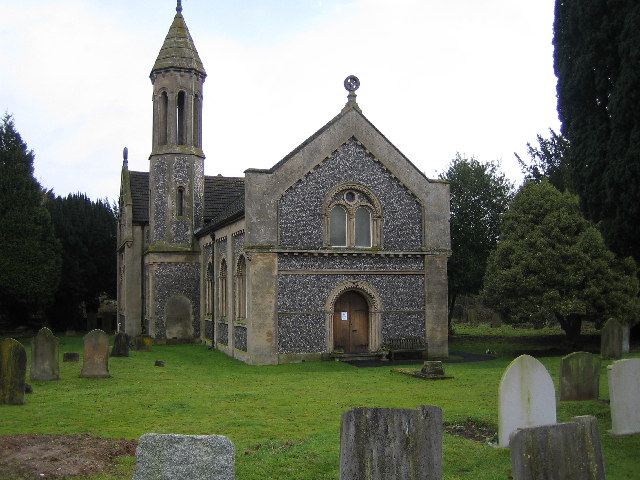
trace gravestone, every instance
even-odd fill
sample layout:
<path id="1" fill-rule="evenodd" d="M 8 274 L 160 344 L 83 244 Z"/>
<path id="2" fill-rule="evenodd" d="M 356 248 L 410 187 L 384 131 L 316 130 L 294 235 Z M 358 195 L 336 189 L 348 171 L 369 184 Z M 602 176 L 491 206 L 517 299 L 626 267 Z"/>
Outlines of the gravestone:
<path id="1" fill-rule="evenodd" d="M 602 360 L 609 359 L 620 359 L 622 355 L 623 328 L 619 321 L 611 317 L 604 325 L 601 330 L 601 348 L 600 352 Z"/>
<path id="2" fill-rule="evenodd" d="M 108 364 L 108 360 L 109 338 L 107 334 L 101 330 L 97 329 L 86 334 L 84 338 L 83 360 L 83 364 L 80 376 L 84 378 L 104 378 L 109 377 Z"/>
<path id="3" fill-rule="evenodd" d="M 626 324 L 622 325 L 622 352 L 623 354 L 630 353 L 630 332 L 631 328 L 629 324 Z"/>
<path id="4" fill-rule="evenodd" d="M 591 416 L 574 417 L 571 422 L 520 429 L 515 432 L 511 440 L 511 452 L 512 474 L 514 480 L 605 480 L 604 464 L 596 418 Z"/>
<path id="5" fill-rule="evenodd" d="M 129 335 L 123 332 L 118 332 L 115 336 L 114 340 L 114 344 L 111 351 L 111 357 L 129 357 L 129 351 L 130 339 Z"/>
<path id="6" fill-rule="evenodd" d="M 223 436 L 213 435 L 202 436 L 167 434 L 145 434 L 140 438 L 136 451 L 136 468 L 133 480 L 233 480 L 235 476 L 235 447 L 229 439 Z"/>
<path id="7" fill-rule="evenodd" d="M 80 357 L 78 352 L 66 352 L 64 353 L 63 354 L 63 362 L 78 362 Z"/>
<path id="8" fill-rule="evenodd" d="M 26 377 L 27 356 L 23 345 L 16 340 L 11 338 L 0 340 L 0 404 L 19 405 L 24 404 Z"/>
<path id="9" fill-rule="evenodd" d="M 45 327 L 40 329 L 36 336 L 33 338 L 31 346 L 31 360 L 30 377 L 32 381 L 50 381 L 59 379 L 59 359 L 58 350 L 59 344 L 58 340 L 48 328 Z"/>
<path id="10" fill-rule="evenodd" d="M 617 361 L 609 366 L 607 371 L 609 387 L 610 405 L 612 424 L 612 433 L 619 435 L 638 433 L 640 432 L 640 358 L 633 358 Z"/>
<path id="11" fill-rule="evenodd" d="M 340 480 L 387 480 L 392 479 L 415 480 L 441 480 L 443 475 L 442 446 L 443 425 L 441 408 L 434 406 L 420 406 L 414 410 L 405 409 L 371 408 L 358 407 L 344 412 L 342 418 L 340 456 Z"/>
<path id="12" fill-rule="evenodd" d="M 521 355 L 508 366 L 502 377 L 499 389 L 499 425 L 498 438 L 500 447 L 508 447 L 511 434 L 519 428 L 529 427 L 556 423 L 556 404 L 554 384 L 546 368 L 536 359 L 528 355 Z"/>
<path id="13" fill-rule="evenodd" d="M 560 401 L 572 401 L 597 400 L 599 392 L 600 360 L 597 356 L 587 352 L 575 352 L 562 358 L 560 366 L 559 392 L 559 396 Z"/>

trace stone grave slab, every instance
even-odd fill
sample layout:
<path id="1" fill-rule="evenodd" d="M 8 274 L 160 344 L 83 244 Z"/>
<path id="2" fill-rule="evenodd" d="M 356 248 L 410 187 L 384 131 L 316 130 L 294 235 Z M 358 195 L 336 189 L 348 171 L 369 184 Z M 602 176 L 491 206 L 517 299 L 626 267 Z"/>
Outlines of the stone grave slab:
<path id="1" fill-rule="evenodd" d="M 0 339 L 0 404 L 19 405 L 24 404 L 26 377 L 27 357 L 26 352 L 22 344 L 13 338 Z"/>
<path id="2" fill-rule="evenodd" d="M 546 368 L 536 359 L 528 355 L 521 355 L 508 366 L 502 377 L 499 389 L 499 425 L 498 438 L 500 447 L 508 447 L 510 435 L 519 428 L 529 427 L 556 423 L 556 401 L 554 384 Z"/>
<path id="3" fill-rule="evenodd" d="M 574 417 L 571 422 L 520 429 L 513 434 L 511 441 L 511 451 L 512 473 L 514 480 L 605 480 L 604 462 L 601 447 L 597 421 L 595 417 L 590 416 Z"/>
<path id="4" fill-rule="evenodd" d="M 212 435 L 203 436 L 166 434 L 145 434 L 140 438 L 136 452 L 136 468 L 133 480 L 235 480 L 235 448 L 232 442 L 224 436 Z"/>
<path id="5" fill-rule="evenodd" d="M 43 327 L 32 340 L 31 347 L 31 358 L 30 377 L 32 381 L 51 381 L 59 379 L 59 342 L 50 329 Z"/>
<path id="6" fill-rule="evenodd" d="M 562 358 L 560 366 L 559 393 L 559 397 L 560 401 L 572 401 L 597 400 L 599 393 L 599 384 L 601 360 L 596 356 L 587 352 L 575 352 Z"/>
<path id="7" fill-rule="evenodd" d="M 387 480 L 392 479 L 415 480 L 441 480 L 443 475 L 442 444 L 443 426 L 441 409 L 436 406 L 420 406 L 414 410 L 405 409 L 371 408 L 358 407 L 344 412 L 342 418 L 340 456 L 340 480 Z"/>
<path id="8" fill-rule="evenodd" d="M 623 328 L 621 324 L 618 320 L 611 318 L 604 325 L 601 330 L 601 349 L 600 351 L 602 360 L 611 359 L 620 359 L 622 356 L 623 332 Z"/>
<path id="9" fill-rule="evenodd" d="M 108 364 L 109 336 L 104 331 L 97 329 L 86 334 L 84 338 L 83 360 L 83 364 L 80 376 L 84 378 L 104 378 L 109 377 Z"/>
<path id="10" fill-rule="evenodd" d="M 632 358 L 617 361 L 610 365 L 607 370 L 609 387 L 610 406 L 612 423 L 612 433 L 619 435 L 631 434 L 640 432 L 640 358 Z"/>

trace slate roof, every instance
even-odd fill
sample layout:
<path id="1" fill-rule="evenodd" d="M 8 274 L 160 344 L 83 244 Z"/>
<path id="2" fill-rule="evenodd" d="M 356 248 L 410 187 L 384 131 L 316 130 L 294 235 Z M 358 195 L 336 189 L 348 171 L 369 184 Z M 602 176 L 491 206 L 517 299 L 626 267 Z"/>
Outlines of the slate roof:
<path id="1" fill-rule="evenodd" d="M 152 69 L 152 73 L 159 70 L 176 68 L 180 69 L 193 70 L 206 77 L 204 68 L 182 15 L 179 10 L 175 16 L 155 63 Z"/>
<path id="2" fill-rule="evenodd" d="M 213 222 L 217 224 L 224 223 L 227 219 L 238 218 L 244 213 L 244 178 L 238 177 L 205 176 L 204 187 L 204 217 L 205 225 Z M 131 192 L 133 207 L 133 223 L 144 224 L 149 224 L 149 172 L 129 171 Z"/>

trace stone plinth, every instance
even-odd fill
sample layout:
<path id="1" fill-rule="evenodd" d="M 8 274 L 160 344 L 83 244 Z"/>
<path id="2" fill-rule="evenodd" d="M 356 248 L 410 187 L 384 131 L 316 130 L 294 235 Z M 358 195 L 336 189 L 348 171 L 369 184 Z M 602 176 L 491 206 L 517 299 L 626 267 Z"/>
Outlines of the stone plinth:
<path id="1" fill-rule="evenodd" d="M 234 480 L 235 476 L 234 464 L 235 460 L 235 448 L 232 442 L 226 437 L 214 435 L 202 436 L 167 434 L 145 434 L 140 438 L 136 452 L 136 469 L 133 480 Z"/>

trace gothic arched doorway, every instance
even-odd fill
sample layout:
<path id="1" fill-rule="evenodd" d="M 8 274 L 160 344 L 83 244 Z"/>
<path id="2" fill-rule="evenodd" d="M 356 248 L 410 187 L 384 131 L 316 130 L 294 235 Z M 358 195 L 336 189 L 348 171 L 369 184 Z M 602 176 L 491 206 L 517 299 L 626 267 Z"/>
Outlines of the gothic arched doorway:
<path id="1" fill-rule="evenodd" d="M 368 302 L 361 293 L 351 290 L 345 292 L 338 297 L 334 305 L 333 322 L 333 350 L 341 350 L 347 353 L 365 353 L 369 351 L 369 309 Z"/>

